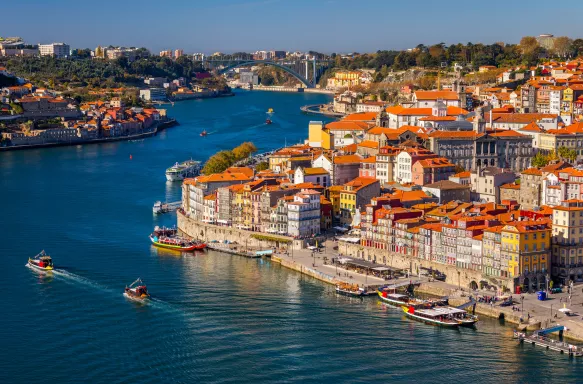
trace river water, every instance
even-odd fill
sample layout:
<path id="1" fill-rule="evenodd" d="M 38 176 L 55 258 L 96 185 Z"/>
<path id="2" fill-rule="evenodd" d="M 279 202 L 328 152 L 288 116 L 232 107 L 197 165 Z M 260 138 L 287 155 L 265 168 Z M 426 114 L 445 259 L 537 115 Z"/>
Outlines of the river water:
<path id="1" fill-rule="evenodd" d="M 477 329 L 443 330 L 408 320 L 397 309 L 379 304 L 376 299 L 358 300 L 337 296 L 331 287 L 264 260 L 253 260 L 212 252 L 183 255 L 151 248 L 147 236 L 154 226 L 176 223 L 172 214 L 154 218 L 151 210 L 154 200 L 176 201 L 180 196 L 180 185 L 165 183 L 164 171 L 170 164 L 190 158 L 203 160 L 218 150 L 231 148 L 248 139 L 262 151 L 297 142 L 306 137 L 308 121 L 315 118 L 300 114 L 299 106 L 329 100 L 323 95 L 252 92 L 239 92 L 231 98 L 176 103 L 168 112 L 182 124 L 143 141 L 0 153 L 1 241 L 0 250 L 5 269 L 0 284 L 2 302 L 0 316 L 0 383 L 57 382 L 61 383 L 258 382 L 463 382 L 576 382 L 583 371 L 582 362 L 528 346 L 519 346 L 511 339 L 512 329 L 488 318 L 478 323 Z M 155 299 L 146 306 L 129 301 L 122 296 L 123 287 L 141 276 Z M 25 268 L 26 259 L 44 249 L 52 255 L 58 270 L 46 276 Z M 267 108 L 274 108 L 273 125 L 264 125 Z M 198 136 L 204 128 L 211 134 L 204 138 Z"/>

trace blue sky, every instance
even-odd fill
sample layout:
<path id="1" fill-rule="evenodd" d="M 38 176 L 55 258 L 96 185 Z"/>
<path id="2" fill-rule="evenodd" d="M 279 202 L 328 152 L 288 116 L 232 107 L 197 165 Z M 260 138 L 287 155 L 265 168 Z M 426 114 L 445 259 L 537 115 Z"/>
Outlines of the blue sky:
<path id="1" fill-rule="evenodd" d="M 583 1 L 565 0 L 560 3 L 560 17 L 549 14 L 549 1 L 536 0 L 524 1 L 428 0 L 167 0 L 101 0 L 97 1 L 43 0 L 6 0 L 0 9 L 0 36 L 20 36 L 30 43 L 65 42 L 76 48 L 85 47 L 94 48 L 98 45 L 144 46 L 154 51 L 181 48 L 188 52 L 222 52 L 266 50 L 314 50 L 324 52 L 368 52 L 380 49 L 403 49 L 422 44 L 469 42 L 492 43 L 498 41 L 517 43 L 522 36 L 551 33 L 557 36 L 583 37 L 583 25 L 580 18 L 583 13 Z"/>

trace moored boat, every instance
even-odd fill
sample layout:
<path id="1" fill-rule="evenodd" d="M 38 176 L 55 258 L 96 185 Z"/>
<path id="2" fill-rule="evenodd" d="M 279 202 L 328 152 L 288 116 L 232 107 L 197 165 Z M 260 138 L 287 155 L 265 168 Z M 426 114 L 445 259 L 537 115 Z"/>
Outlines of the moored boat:
<path id="1" fill-rule="evenodd" d="M 38 270 L 47 271 L 53 271 L 54 267 L 52 259 L 49 255 L 48 256 L 43 249 L 41 252 L 32 258 L 28 258 L 28 265 Z"/>
<path id="2" fill-rule="evenodd" d="M 404 313 L 408 317 L 428 324 L 451 328 L 455 328 L 461 325 L 472 325 L 477 321 L 477 317 L 474 316 L 475 320 L 472 324 L 462 322 L 466 315 L 468 315 L 466 311 L 451 307 L 438 307 L 426 309 L 419 309 L 412 306 L 403 306 L 402 308 Z"/>
<path id="3" fill-rule="evenodd" d="M 392 305 L 397 306 L 409 305 L 418 306 L 424 303 L 424 301 L 412 297 L 408 295 L 404 294 L 397 293 L 395 288 L 387 287 L 380 287 L 377 289 L 377 293 L 381 301 Z"/>
<path id="4" fill-rule="evenodd" d="M 160 201 L 156 201 L 153 207 L 153 214 L 158 214 L 162 212 L 162 202 Z"/>
<path id="5" fill-rule="evenodd" d="M 182 180 L 187 177 L 192 177 L 196 176 L 200 173 L 201 167 L 201 161 L 188 160 L 181 163 L 175 163 L 175 165 L 167 169 L 165 174 L 168 181 L 178 181 Z"/>
<path id="6" fill-rule="evenodd" d="M 203 242 L 188 239 L 178 236 L 177 230 L 175 229 L 162 228 L 156 227 L 153 233 L 149 237 L 153 245 L 158 247 L 180 251 L 187 251 L 204 250 L 207 245 Z"/>
<path id="7" fill-rule="evenodd" d="M 341 295 L 357 297 L 362 297 L 366 295 L 366 291 L 362 288 L 355 284 L 341 283 L 336 285 L 336 293 Z"/>
<path id="8" fill-rule="evenodd" d="M 150 298 L 150 294 L 149 294 L 146 286 L 139 277 L 138 279 L 128 286 L 126 286 L 124 292 L 124 296 L 131 299 L 138 300 L 144 300 Z"/>

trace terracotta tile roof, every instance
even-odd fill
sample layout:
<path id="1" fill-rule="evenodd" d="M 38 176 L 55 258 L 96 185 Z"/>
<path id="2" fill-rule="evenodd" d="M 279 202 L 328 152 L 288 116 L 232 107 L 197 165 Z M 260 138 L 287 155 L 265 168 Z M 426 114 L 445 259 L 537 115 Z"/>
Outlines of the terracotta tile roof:
<path id="1" fill-rule="evenodd" d="M 470 139 L 476 139 L 485 135 L 485 133 L 481 133 L 479 134 L 473 131 L 435 131 L 429 134 L 429 138 L 437 138 Z"/>
<path id="2" fill-rule="evenodd" d="M 253 169 L 252 169 L 248 167 L 231 167 L 226 170 L 225 169 L 225 173 L 240 173 L 245 175 L 250 178 L 253 177 L 254 173 Z"/>
<path id="3" fill-rule="evenodd" d="M 429 188 L 443 190 L 455 190 L 470 189 L 470 185 L 465 185 L 461 184 L 448 180 L 442 180 L 437 182 L 423 186 L 426 188 Z"/>
<path id="4" fill-rule="evenodd" d="M 335 156 L 333 160 L 334 164 L 349 164 L 360 163 L 362 159 L 363 158 L 359 155 L 353 154 L 355 155 L 345 155 Z"/>
<path id="5" fill-rule="evenodd" d="M 378 142 L 370 140 L 365 140 L 358 144 L 359 147 L 371 148 L 372 149 L 377 149 L 379 145 Z"/>
<path id="6" fill-rule="evenodd" d="M 419 160 L 418 162 L 421 167 L 426 168 L 438 168 L 455 167 L 455 165 L 450 162 L 449 159 L 445 158 L 429 158 L 431 159 L 427 159 Z M 448 181 L 452 183 L 454 182 Z"/>
<path id="7" fill-rule="evenodd" d="M 465 178 L 469 178 L 471 175 L 470 171 L 463 171 L 465 172 L 460 172 L 452 176 L 452 177 Z"/>
<path id="8" fill-rule="evenodd" d="M 495 123 L 522 123 L 526 124 L 538 121 L 545 118 L 557 119 L 558 115 L 554 114 L 530 113 L 498 113 L 500 114 L 493 113 L 492 121 Z"/>
<path id="9" fill-rule="evenodd" d="M 459 100 L 459 96 L 456 92 L 450 91 L 415 91 L 415 98 L 418 100 L 436 100 L 440 99 L 447 100 Z"/>
<path id="10" fill-rule="evenodd" d="M 318 167 L 316 168 L 304 168 L 302 169 L 305 175 L 326 175 L 329 173 L 324 168 Z"/>
<path id="11" fill-rule="evenodd" d="M 522 128 L 518 129 L 521 131 L 524 131 L 540 133 L 544 132 L 544 130 L 542 129 L 533 121 L 526 126 Z"/>
<path id="12" fill-rule="evenodd" d="M 362 160 L 361 163 L 376 163 L 376 156 L 371 156 L 367 158 Z"/>
<path id="13" fill-rule="evenodd" d="M 542 173 L 540 169 L 534 168 L 529 168 L 521 172 L 521 174 L 530 175 L 542 176 Z"/>
<path id="14" fill-rule="evenodd" d="M 344 184 L 344 187 L 343 192 L 357 192 L 361 189 L 368 186 L 379 182 L 379 181 L 374 178 L 366 177 L 358 177 L 349 182 Z M 350 191 L 347 190 L 346 187 L 352 187 L 352 190 Z"/>
<path id="15" fill-rule="evenodd" d="M 496 137 L 523 137 L 527 136 L 525 135 L 513 130 L 501 130 L 503 131 L 498 131 L 493 133 L 489 133 L 489 136 Z"/>
<path id="16" fill-rule="evenodd" d="M 513 189 L 518 190 L 520 189 L 520 185 L 513 183 L 508 183 L 500 186 L 501 189 Z"/>
<path id="17" fill-rule="evenodd" d="M 345 121 L 343 120 L 329 123 L 324 127 L 332 131 L 338 130 L 345 131 L 363 131 L 369 129 L 370 125 L 364 122 L 360 121 Z"/>
<path id="18" fill-rule="evenodd" d="M 386 113 L 402 116 L 432 116 L 432 108 L 407 108 L 400 106 L 393 106 L 386 109 Z M 468 114 L 468 111 L 461 108 L 452 106 L 447 106 L 447 116 L 453 116 L 464 115 Z"/>
<path id="19" fill-rule="evenodd" d="M 354 113 L 346 116 L 341 120 L 346 121 L 372 121 L 376 120 L 377 113 L 373 112 L 362 112 L 360 113 Z"/>

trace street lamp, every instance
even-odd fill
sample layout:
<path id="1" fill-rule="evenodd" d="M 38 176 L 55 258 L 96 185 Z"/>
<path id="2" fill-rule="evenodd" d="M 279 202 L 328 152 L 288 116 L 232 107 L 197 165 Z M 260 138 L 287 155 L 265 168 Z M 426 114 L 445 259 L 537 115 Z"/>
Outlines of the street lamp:
<path id="1" fill-rule="evenodd" d="M 461 289 L 461 271 L 458 270 L 457 272 L 458 274 L 458 289 L 462 290 Z"/>
<path id="2" fill-rule="evenodd" d="M 524 308 L 523 304 L 524 300 L 524 297 L 522 294 L 521 299 L 521 308 L 522 314 L 523 316 Z"/>

